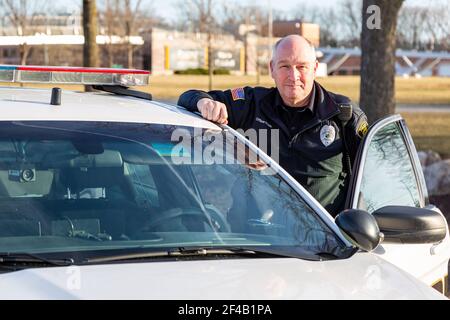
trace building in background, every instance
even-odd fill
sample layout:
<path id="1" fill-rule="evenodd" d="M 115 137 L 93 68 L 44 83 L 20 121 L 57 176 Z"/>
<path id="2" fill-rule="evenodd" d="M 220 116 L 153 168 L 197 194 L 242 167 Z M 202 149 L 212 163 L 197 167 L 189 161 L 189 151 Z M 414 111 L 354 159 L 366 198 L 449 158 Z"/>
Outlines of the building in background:
<path id="1" fill-rule="evenodd" d="M 84 39 L 81 17 L 80 15 L 68 15 L 50 16 L 42 16 L 34 17 L 27 28 L 27 35 L 17 36 L 23 32 L 7 24 L 5 16 L 1 19 L 0 40 L 0 64 L 20 64 L 20 56 L 21 46 L 26 45 L 28 52 L 27 64 L 34 65 L 83 66 L 82 60 Z M 100 26 L 97 38 L 97 43 L 99 44 L 101 60 L 101 66 L 112 66 L 109 62 L 108 53 L 112 48 L 114 52 L 114 66 L 125 66 L 127 57 L 127 38 L 111 35 L 107 35 L 104 28 Z M 136 66 L 141 67 L 143 58 L 140 48 L 143 47 L 144 42 L 141 36 L 137 35 L 130 38 L 130 41 L 136 49 L 134 56 L 136 62 Z"/>
<path id="2" fill-rule="evenodd" d="M 154 28 L 145 33 L 144 38 L 145 46 L 145 52 L 144 64 L 150 68 L 153 74 L 172 74 L 177 71 L 181 71 L 189 69 L 207 69 L 209 59 L 212 58 L 213 68 L 216 70 L 226 70 L 234 74 L 241 74 L 245 73 L 245 52 L 244 43 L 231 35 L 214 35 L 212 42 L 212 57 L 208 57 L 207 42 L 207 34 L 197 33 L 189 33 L 166 30 L 157 28 Z"/>
<path id="3" fill-rule="evenodd" d="M 106 28 L 100 24 L 97 39 L 99 47 L 102 67 L 126 67 L 128 40 L 133 46 L 133 67 L 148 70 L 155 74 L 171 74 L 189 69 L 207 69 L 209 58 L 213 59 L 214 70 L 226 71 L 232 74 L 269 74 L 268 65 L 271 57 L 273 44 L 282 37 L 291 34 L 298 34 L 307 38 L 316 47 L 320 64 L 317 76 L 338 75 L 358 75 L 360 71 L 360 50 L 356 48 L 319 48 L 320 28 L 317 24 L 305 23 L 297 20 L 283 21 L 278 20 L 273 22 L 273 37 L 259 36 L 268 34 L 267 25 L 260 28 L 254 25 L 240 25 L 239 35 L 223 34 L 214 35 L 212 42 L 212 57 L 208 57 L 207 42 L 207 34 L 175 31 L 161 28 L 140 29 L 139 33 L 128 38 L 123 36 L 107 34 Z M 6 17 L 0 17 L 0 64 L 20 64 L 21 48 L 26 45 L 28 51 L 27 64 L 38 65 L 82 66 L 82 55 L 84 39 L 80 15 L 67 15 L 34 17 L 33 22 L 29 27 L 27 35 L 17 36 L 22 32 L 8 25 Z M 450 76 L 450 52 L 401 51 L 397 50 L 396 75 L 405 76 Z"/>
<path id="4" fill-rule="evenodd" d="M 288 35 L 296 34 L 304 37 L 310 41 L 315 47 L 320 47 L 320 27 L 318 24 L 308 23 L 303 22 L 300 20 L 274 20 L 273 23 L 273 36 L 276 38 L 280 38 L 284 37 Z M 268 34 L 267 25 L 263 29 L 263 34 Z"/>
<path id="5" fill-rule="evenodd" d="M 398 49 L 396 53 L 396 75 L 404 77 L 412 76 L 416 77 L 427 76 L 450 76 L 450 52 L 403 50 Z M 328 48 L 317 48 L 323 58 L 319 60 L 327 65 L 327 73 L 330 75 L 360 75 L 361 53 L 359 48 L 350 49 L 348 48 Z"/>

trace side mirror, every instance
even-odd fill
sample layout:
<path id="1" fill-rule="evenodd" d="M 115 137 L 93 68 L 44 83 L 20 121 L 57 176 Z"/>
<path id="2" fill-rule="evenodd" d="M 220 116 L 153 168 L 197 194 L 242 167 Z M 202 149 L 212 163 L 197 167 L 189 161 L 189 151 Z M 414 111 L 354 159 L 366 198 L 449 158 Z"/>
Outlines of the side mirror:
<path id="1" fill-rule="evenodd" d="M 437 243 L 445 238 L 447 230 L 447 222 L 443 215 L 435 211 L 427 209 L 421 208 L 401 206 L 387 206 L 374 211 L 373 215 L 377 222 L 387 241 L 414 244 Z"/>
<path id="2" fill-rule="evenodd" d="M 335 221 L 338 226 L 345 234 L 349 239 L 352 242 L 360 249 L 369 252 L 373 250 L 380 244 L 383 239 L 383 235 L 380 231 L 377 222 L 373 216 L 366 211 L 353 209 L 349 209 L 342 212 L 336 217 Z"/>

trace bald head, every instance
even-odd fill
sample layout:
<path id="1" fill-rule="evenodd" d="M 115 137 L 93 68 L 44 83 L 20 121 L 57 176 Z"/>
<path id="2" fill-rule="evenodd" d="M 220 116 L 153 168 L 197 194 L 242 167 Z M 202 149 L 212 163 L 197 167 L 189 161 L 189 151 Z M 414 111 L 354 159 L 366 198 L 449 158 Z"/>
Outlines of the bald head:
<path id="1" fill-rule="evenodd" d="M 274 46 L 273 51 L 273 55 L 272 60 L 275 61 L 279 58 L 280 52 L 293 52 L 302 57 L 306 61 L 315 62 L 316 58 L 316 55 L 314 47 L 310 41 L 303 37 L 299 35 L 289 35 L 277 41 L 277 42 Z"/>
<path id="2" fill-rule="evenodd" d="M 287 106 L 296 107 L 304 107 L 308 104 L 314 84 L 315 75 L 318 65 L 314 48 L 308 40 L 298 35 L 291 35 L 281 39 L 275 45 L 272 59 L 270 62 L 271 75 L 284 102 Z"/>

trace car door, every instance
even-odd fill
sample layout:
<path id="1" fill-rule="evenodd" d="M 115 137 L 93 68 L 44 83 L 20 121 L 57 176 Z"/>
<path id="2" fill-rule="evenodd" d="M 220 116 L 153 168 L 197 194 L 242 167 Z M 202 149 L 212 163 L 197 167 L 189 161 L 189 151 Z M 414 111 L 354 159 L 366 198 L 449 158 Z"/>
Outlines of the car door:
<path id="1" fill-rule="evenodd" d="M 438 208 L 429 203 L 426 185 L 423 173 L 413 141 L 405 122 L 400 115 L 395 115 L 380 120 L 371 127 L 360 147 L 355 163 L 350 190 L 347 201 L 347 208 L 366 210 L 372 214 L 381 208 L 394 205 L 431 209 L 440 212 Z M 407 243 L 394 239 L 384 240 L 374 253 L 394 264 L 444 293 L 448 293 L 448 266 L 450 255 L 450 239 L 447 225 L 446 238 L 438 243 Z"/>

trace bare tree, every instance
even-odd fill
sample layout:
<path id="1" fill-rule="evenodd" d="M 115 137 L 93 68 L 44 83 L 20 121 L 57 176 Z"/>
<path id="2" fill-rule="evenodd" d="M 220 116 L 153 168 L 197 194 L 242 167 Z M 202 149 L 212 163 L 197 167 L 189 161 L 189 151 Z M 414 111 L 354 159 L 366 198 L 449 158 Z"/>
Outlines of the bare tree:
<path id="1" fill-rule="evenodd" d="M 405 49 L 421 49 L 422 39 L 424 39 L 428 13 L 428 8 L 424 7 L 412 6 L 405 6 L 400 10 L 398 20 L 398 32 L 397 37 L 399 46 Z"/>
<path id="2" fill-rule="evenodd" d="M 105 0 L 104 2 L 100 2 L 100 9 L 99 7 L 100 16 L 99 14 L 102 33 L 108 37 L 108 39 L 105 45 L 108 59 L 108 67 L 111 67 L 114 63 L 114 57 L 116 56 L 116 52 L 115 47 L 113 41 L 113 37 L 119 34 L 117 16 L 118 18 L 118 10 L 117 1 L 109 0 Z"/>
<path id="3" fill-rule="evenodd" d="M 316 21 L 313 21 L 320 25 L 320 42 L 321 46 L 330 46 L 334 47 L 338 46 L 338 28 L 340 21 L 338 15 L 332 7 L 327 9 L 322 9 Z"/>
<path id="4" fill-rule="evenodd" d="M 291 18 L 296 20 L 300 20 L 303 22 L 313 23 L 318 21 L 321 11 L 318 7 L 314 5 L 310 5 L 305 3 L 301 3 L 301 4 L 296 5 L 291 16 Z"/>
<path id="5" fill-rule="evenodd" d="M 242 25 L 247 24 L 248 20 L 248 11 L 246 7 L 238 3 L 231 3 L 226 1 L 221 3 L 220 12 L 221 10 L 221 16 L 220 27 L 224 32 L 232 34 L 236 37 L 243 36 L 239 32 L 239 27 Z"/>
<path id="6" fill-rule="evenodd" d="M 400 11 L 398 19 L 398 24 L 397 45 L 404 49 L 427 50 L 448 50 L 450 38 L 450 3 L 432 6 L 404 6 Z"/>
<path id="7" fill-rule="evenodd" d="M 126 57 L 126 64 L 128 68 L 133 68 L 135 63 L 133 58 L 135 50 L 139 47 L 133 45 L 132 37 L 140 35 L 145 30 L 151 30 L 154 25 L 161 25 L 161 19 L 153 16 L 153 8 L 154 2 L 150 0 L 101 0 L 99 4 L 100 29 L 102 33 L 108 37 L 105 50 L 108 57 L 108 63 L 110 66 L 117 62 L 117 55 L 125 51 Z M 122 37 L 121 43 L 113 43 L 113 37 Z"/>
<path id="8" fill-rule="evenodd" d="M 340 45 L 347 46 L 355 46 L 359 45 L 359 37 L 361 30 L 361 12 L 362 0 L 341 0 L 337 3 L 337 7 L 323 8 L 313 4 L 306 3 L 298 4 L 291 10 L 292 12 L 289 16 L 290 19 L 300 20 L 304 22 L 315 23 L 320 25 L 320 40 L 321 46 L 336 46 Z"/>
<path id="9" fill-rule="evenodd" d="M 450 4 L 448 1 L 447 3 L 428 9 L 428 13 L 426 21 L 426 29 L 430 36 L 432 44 L 432 48 L 428 49 L 436 49 L 446 51 L 450 51 Z"/>
<path id="10" fill-rule="evenodd" d="M 98 49 L 96 41 L 97 31 L 97 15 L 96 4 L 95 0 L 83 0 L 83 27 L 84 35 L 83 58 L 83 65 L 86 67 L 97 67 L 99 63 L 98 54 Z M 85 91 L 92 91 L 91 86 L 85 86 Z"/>
<path id="11" fill-rule="evenodd" d="M 314 4 L 297 4 L 291 11 L 288 18 L 300 20 L 304 22 L 316 23 L 320 25 L 320 40 L 321 46 L 348 46 L 352 47 L 359 46 L 359 39 L 361 31 L 361 14 L 362 0 L 340 0 L 335 7 L 325 8 L 320 7 Z"/>
<path id="12" fill-rule="evenodd" d="M 363 14 L 361 40 L 361 75 L 360 102 L 361 106 L 366 113 L 371 123 L 386 115 L 394 113 L 395 109 L 395 44 L 397 19 L 398 13 L 404 0 L 363 0 L 362 15 Z M 374 18 L 380 19 L 379 24 L 372 24 Z M 379 15 L 377 18 L 377 11 Z"/>
<path id="13" fill-rule="evenodd" d="M 141 0 L 134 0 L 136 1 L 128 0 L 123 0 L 124 12 L 124 17 L 123 22 L 125 29 L 125 34 L 127 41 L 127 55 L 128 59 L 127 60 L 128 68 L 133 68 L 133 46 L 131 42 L 131 37 L 135 31 L 135 23 L 139 10 L 141 4 Z"/>
<path id="14" fill-rule="evenodd" d="M 180 25 L 184 25 L 192 31 L 202 33 L 207 35 L 208 69 L 209 79 L 209 90 L 212 90 L 213 84 L 213 74 L 214 70 L 213 57 L 213 35 L 217 33 L 219 30 L 216 16 L 213 14 L 216 4 L 214 4 L 212 0 L 190 0 L 186 1 L 179 1 L 178 5 Z"/>
<path id="15" fill-rule="evenodd" d="M 246 63 L 256 66 L 256 84 L 260 86 L 260 75 L 263 73 L 268 73 L 268 60 L 271 50 L 262 49 L 261 47 L 269 45 L 271 48 L 270 39 L 273 34 L 269 27 L 269 20 L 281 20 L 287 18 L 282 12 L 273 9 L 272 19 L 270 19 L 269 12 L 267 9 L 258 5 L 248 5 L 239 7 L 237 10 L 244 14 L 244 23 L 247 27 L 245 32 L 242 34 L 243 38 L 246 55 Z M 256 50 L 254 57 L 255 61 L 251 61 L 252 55 L 248 56 L 248 38 L 249 32 L 261 38 L 269 39 L 269 42 L 263 44 L 257 41 Z M 248 64 L 245 68 L 246 72 L 248 72 Z"/>
<path id="16" fill-rule="evenodd" d="M 26 0 L 2 0 L 0 3 L 3 9 L 3 13 L 18 36 L 26 36 L 33 35 L 35 32 L 34 20 L 39 16 L 43 17 L 45 10 L 45 3 L 39 0 L 28 1 Z M 19 46 L 20 60 L 20 65 L 25 65 L 30 52 L 30 46 L 25 42 Z"/>
<path id="17" fill-rule="evenodd" d="M 262 67 L 265 65 L 260 59 L 261 50 L 257 44 L 255 55 L 249 55 L 249 49 L 248 44 L 250 34 L 257 35 L 261 37 L 270 37 L 271 32 L 268 27 L 268 18 L 269 12 L 266 8 L 256 5 L 244 5 L 223 1 L 220 9 L 221 15 L 218 24 L 222 31 L 233 34 L 238 39 L 244 41 L 245 58 L 246 56 L 244 69 L 247 74 L 249 71 L 249 65 L 256 65 L 256 85 L 260 84 L 260 75 Z M 288 18 L 284 13 L 273 9 L 273 20 L 280 20 Z"/>
<path id="18" fill-rule="evenodd" d="M 211 25 L 216 33 L 221 32 L 232 34 L 238 38 L 243 37 L 239 32 L 240 25 L 255 25 L 254 32 L 262 35 L 264 30 L 267 32 L 268 13 L 266 9 L 258 5 L 243 5 L 239 3 L 224 1 L 212 1 L 211 6 L 212 9 L 211 14 L 212 21 L 208 22 L 208 4 L 207 0 L 192 0 L 184 1 L 177 2 L 177 8 L 179 12 L 177 23 L 177 30 L 190 30 L 194 32 L 200 32 L 207 33 Z M 273 15 L 274 19 L 283 19 L 287 18 L 284 12 L 273 10 Z M 213 13 L 219 11 L 221 15 Z"/>
<path id="19" fill-rule="evenodd" d="M 212 26 L 213 22 L 212 11 L 212 0 L 208 0 L 206 1 L 207 7 L 207 12 L 206 21 L 203 21 L 204 25 L 209 29 L 207 29 L 208 57 L 208 64 L 209 86 L 210 92 L 213 88 L 213 66 L 214 68 L 213 61 L 212 39 L 212 31 L 213 33 Z"/>
<path id="20" fill-rule="evenodd" d="M 217 18 L 213 13 L 216 6 L 218 4 L 208 0 L 182 0 L 177 3 L 177 9 L 179 12 L 178 16 L 180 21 L 179 24 L 186 26 L 193 32 L 207 33 L 213 27 L 217 27 Z"/>
<path id="21" fill-rule="evenodd" d="M 154 2 L 150 0 L 105 0 L 100 2 L 100 15 L 102 23 L 102 28 L 109 37 L 110 39 L 114 36 L 119 36 L 125 39 L 124 44 L 126 48 L 127 63 L 126 63 L 128 68 L 133 68 L 134 66 L 133 56 L 136 49 L 132 41 L 132 37 L 139 35 L 142 29 L 151 29 L 156 20 L 152 15 Z M 110 66 L 112 64 L 116 53 L 115 46 L 111 43 L 109 43 L 107 49 Z"/>
<path id="22" fill-rule="evenodd" d="M 343 0 L 340 4 L 340 14 L 342 26 L 342 30 L 344 34 L 344 39 L 341 40 L 343 45 L 351 46 L 355 46 L 359 45 L 359 36 L 361 32 L 361 22 L 362 18 L 361 13 L 362 0 Z"/>

